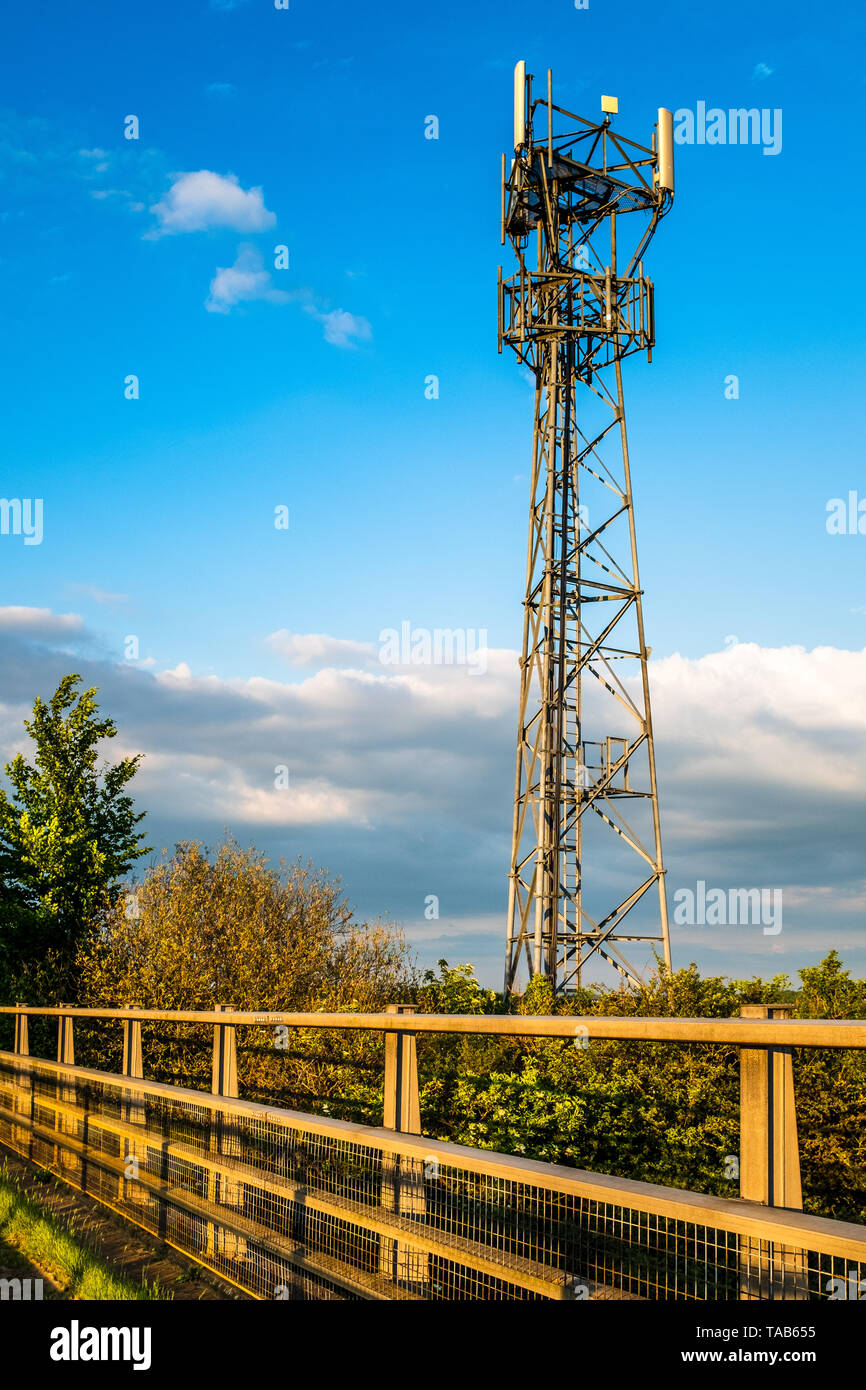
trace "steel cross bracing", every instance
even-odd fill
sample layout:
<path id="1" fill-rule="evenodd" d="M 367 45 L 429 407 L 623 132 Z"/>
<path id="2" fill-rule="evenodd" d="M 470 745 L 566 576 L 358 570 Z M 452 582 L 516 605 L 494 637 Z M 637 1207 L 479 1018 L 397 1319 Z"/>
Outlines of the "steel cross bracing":
<path id="1" fill-rule="evenodd" d="M 671 964 L 642 604 L 622 384 L 622 357 L 653 346 L 653 286 L 644 276 L 642 257 L 659 220 L 672 203 L 672 172 L 660 174 L 656 138 L 649 150 L 553 105 L 548 74 L 548 100 L 531 101 L 531 81 L 517 67 L 515 155 L 509 175 L 503 166 L 503 228 L 517 256 L 517 273 L 499 282 L 499 335 L 535 377 L 534 435 L 506 961 L 505 989 L 513 990 L 520 974 L 548 976 L 558 993 L 580 988 L 589 961 L 603 959 L 629 982 L 641 979 L 624 946 L 640 942 L 641 960 L 654 948 Z M 627 214 L 633 249 L 625 265 L 617 228 Z M 534 118 L 546 127 L 538 142 L 533 137 Z"/>

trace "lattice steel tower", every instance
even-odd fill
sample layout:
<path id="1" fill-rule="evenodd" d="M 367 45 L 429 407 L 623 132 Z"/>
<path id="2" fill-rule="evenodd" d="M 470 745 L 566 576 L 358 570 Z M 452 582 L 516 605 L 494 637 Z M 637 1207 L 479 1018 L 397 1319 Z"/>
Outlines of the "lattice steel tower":
<path id="1" fill-rule="evenodd" d="M 649 149 L 613 133 L 608 113 L 598 125 L 554 105 L 549 71 L 546 97 L 532 100 L 532 78 L 521 61 L 515 69 L 515 152 L 509 171 L 502 160 L 502 243 L 508 237 L 518 260 L 518 272 L 499 281 L 499 344 L 512 346 L 535 388 L 535 417 L 513 835 L 509 891 L 505 988 L 514 988 L 524 962 L 530 975 L 546 975 L 560 994 L 579 988 L 589 959 L 603 957 L 626 980 L 641 980 L 626 954 L 630 943 L 656 943 L 671 964 L 642 605 L 622 383 L 622 359 L 637 350 L 651 352 L 654 339 L 653 287 L 641 260 L 657 225 L 673 203 L 672 115 L 661 109 Z M 602 97 L 602 113 L 617 112 L 616 99 Z"/>

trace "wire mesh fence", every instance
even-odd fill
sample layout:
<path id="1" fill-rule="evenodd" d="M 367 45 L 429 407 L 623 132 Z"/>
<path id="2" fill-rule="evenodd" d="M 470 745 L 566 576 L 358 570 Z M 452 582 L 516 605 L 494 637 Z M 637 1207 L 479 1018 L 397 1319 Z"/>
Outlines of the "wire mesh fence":
<path id="1" fill-rule="evenodd" d="M 747 1204 L 593 1175 L 384 1130 L 11 1054 L 0 1052 L 0 1142 L 93 1196 L 259 1299 L 515 1300 L 610 1299 L 738 1300 L 843 1298 L 866 1285 L 866 1229 L 770 1209 L 744 1211 Z"/>

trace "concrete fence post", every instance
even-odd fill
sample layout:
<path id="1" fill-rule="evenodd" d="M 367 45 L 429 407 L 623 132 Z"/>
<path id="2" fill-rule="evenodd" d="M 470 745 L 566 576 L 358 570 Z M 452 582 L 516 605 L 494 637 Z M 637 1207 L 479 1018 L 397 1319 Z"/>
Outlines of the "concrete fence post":
<path id="1" fill-rule="evenodd" d="M 385 1049 L 384 1127 L 400 1133 L 417 1135 L 421 1133 L 416 1037 L 411 1033 L 385 1032 Z M 426 1210 L 424 1162 L 400 1153 L 382 1156 L 381 1202 L 384 1209 L 401 1217 L 423 1221 Z M 380 1241 L 379 1271 L 391 1282 L 421 1295 L 429 1280 L 429 1256 L 405 1242 L 383 1236 Z M 384 1011 L 390 1014 L 409 1015 L 416 1012 L 415 1004 L 391 1004 Z"/>
<path id="2" fill-rule="evenodd" d="M 28 1014 L 21 1012 L 16 1012 L 15 1020 L 14 1050 L 17 1055 L 24 1056 L 29 1056 L 29 1039 Z M 22 1010 L 25 1006 L 19 1002 L 19 1006 Z"/>
<path id="3" fill-rule="evenodd" d="M 123 1020 L 123 1042 L 122 1075 L 143 1080 L 142 1022 L 136 1019 Z"/>
<path id="4" fill-rule="evenodd" d="M 74 1043 L 74 1022 L 71 1015 L 59 1015 L 58 1020 L 57 1064 L 64 1064 L 72 1066 L 75 1064 Z M 67 1006 L 61 1004 L 61 1009 Z"/>
<path id="5" fill-rule="evenodd" d="M 127 1137 L 124 1142 L 124 1174 L 119 1181 L 119 1197 L 124 1201 L 138 1205 L 145 1205 L 150 1200 L 147 1190 L 138 1181 L 140 1166 L 147 1161 L 147 1143 Z M 142 1022 L 137 1019 L 124 1019 L 123 1024 L 122 1074 L 132 1080 L 143 1079 Z M 124 1118 L 131 1124 L 146 1125 L 146 1109 L 143 1096 L 130 1087 L 123 1109 Z"/>
<path id="6" fill-rule="evenodd" d="M 416 1041 L 415 1034 L 386 1032 L 385 1037 L 385 1058 L 384 1127 L 402 1133 L 421 1134 Z M 416 1004 L 394 1004 L 386 1006 L 385 1013 L 406 1015 L 416 1013 Z"/>
<path id="7" fill-rule="evenodd" d="M 238 1098 L 236 1038 L 236 1028 L 231 1025 L 215 1024 L 214 1030 L 212 1077 L 212 1094 L 232 1098 Z M 214 1011 L 221 1012 L 230 1011 L 231 1005 L 216 1005 Z"/>
<path id="8" fill-rule="evenodd" d="M 794 1097 L 791 1049 L 784 1047 L 744 1047 L 740 1047 L 740 1194 L 742 1198 L 768 1205 L 803 1210 L 796 1113 Z M 742 1005 L 740 1013 L 743 1018 L 788 1019 L 791 1015 L 790 1005 Z"/>
<path id="9" fill-rule="evenodd" d="M 767 1047 L 740 1047 L 740 1198 L 767 1206 L 803 1210 L 791 1048 L 775 1046 Z M 744 1240 L 740 1245 L 740 1299 L 800 1299 L 808 1296 L 807 1279 L 802 1252 L 786 1246 L 763 1241 Z M 745 1018 L 786 1019 L 791 1017 L 790 1005 L 758 1004 L 741 1006 L 740 1015 Z"/>
<path id="10" fill-rule="evenodd" d="M 236 1026 L 216 1024 L 214 1030 L 212 1076 L 212 1094 L 230 1099 L 238 1097 Z M 246 1259 L 247 1241 L 213 1222 L 208 1222 L 206 1254 L 219 1265 L 228 1260 L 241 1263 Z M 243 1208 L 243 1183 L 227 1173 L 211 1169 L 208 1186 L 210 1201 L 215 1205 L 239 1210 Z M 238 1137 L 226 1122 L 224 1111 L 213 1112 L 211 1127 L 210 1150 L 213 1155 L 228 1156 L 239 1153 L 240 1145 Z M 215 1011 L 222 1012 L 231 1011 L 234 1006 L 222 1004 L 215 1006 Z"/>
<path id="11" fill-rule="evenodd" d="M 58 1020 L 57 1063 L 69 1066 L 75 1066 L 74 1029 L 74 1021 L 72 1015 L 60 1014 Z M 77 1123 L 74 1117 L 64 1113 L 60 1106 L 55 1113 L 55 1131 L 75 1136 L 77 1129 Z M 76 1103 L 76 1087 L 58 1078 L 56 1095 L 61 1105 L 70 1106 Z M 54 1145 L 54 1161 L 56 1167 L 71 1169 L 75 1167 L 75 1157 L 61 1145 Z M 66 1004 L 61 1004 L 60 1008 L 66 1008 Z"/>
<path id="12" fill-rule="evenodd" d="M 16 1080 L 13 1107 L 15 1111 L 27 1116 L 32 1124 L 33 1116 L 33 1091 L 28 1064 L 18 1064 L 16 1068 Z M 15 1015 L 14 1050 L 17 1057 L 29 1058 L 29 1038 L 28 1015 L 18 1011 Z M 25 1154 L 28 1158 L 32 1158 L 32 1131 L 29 1126 L 16 1127 L 13 1133 L 17 1150 Z"/>

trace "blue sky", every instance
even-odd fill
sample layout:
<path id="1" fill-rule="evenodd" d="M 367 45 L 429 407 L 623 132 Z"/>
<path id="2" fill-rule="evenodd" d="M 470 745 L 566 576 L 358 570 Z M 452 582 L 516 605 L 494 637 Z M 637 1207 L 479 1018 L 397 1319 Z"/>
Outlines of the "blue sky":
<path id="1" fill-rule="evenodd" d="M 783 146 L 678 147 L 677 199 L 646 260 L 656 283 L 657 346 L 652 367 L 636 358 L 625 369 L 648 639 L 670 677 L 661 796 L 672 879 L 776 882 L 808 896 L 781 944 L 795 968 L 839 939 L 857 963 L 864 874 L 851 828 L 863 811 L 862 782 L 826 784 L 826 757 L 866 769 L 863 729 L 850 710 L 864 690 L 858 656 L 866 645 L 866 536 L 826 534 L 826 502 L 853 490 L 866 499 L 862 444 L 862 182 L 853 170 L 864 95 L 862 11 L 841 5 L 826 23 L 812 6 L 591 3 L 353 4 L 346 0 L 191 3 L 19 7 L 8 17 L 0 73 L 0 264 L 4 283 L 2 496 L 44 498 L 43 544 L 0 536 L 1 604 L 74 617 L 12 616 L 6 635 L 17 674 L 4 676 L 4 750 L 18 746 L 22 709 L 72 663 L 97 678 L 131 745 L 145 748 L 151 765 L 142 792 L 161 843 L 228 827 L 278 853 L 314 855 L 342 873 L 360 911 L 417 923 L 420 902 L 444 880 L 450 955 L 475 955 L 491 982 L 498 977 L 517 687 L 512 658 L 493 665 L 483 698 L 445 681 L 411 697 L 404 727 L 330 657 L 300 668 L 274 634 L 322 634 L 365 648 L 398 624 L 487 630 L 490 648 L 512 654 L 520 639 L 531 422 L 531 390 L 495 340 L 499 152 L 509 144 L 512 64 L 521 56 L 537 74 L 552 66 L 558 101 L 594 118 L 602 91 L 619 95 L 622 133 L 647 141 L 659 106 L 781 109 Z M 780 832 L 792 796 L 757 755 L 740 764 L 734 726 L 730 769 L 690 785 L 677 731 L 689 691 L 701 747 L 717 747 L 719 705 L 744 697 L 756 749 L 790 725 L 790 748 L 807 761 L 801 812 Z M 258 679 L 278 706 L 296 697 L 298 719 L 268 746 L 267 717 L 243 767 L 231 760 L 232 705 L 243 711 Z M 246 795 L 280 761 L 297 770 L 295 811 L 287 818 Z M 684 955 L 737 972 L 740 948 L 695 939 Z M 737 836 L 738 795 L 763 807 L 758 824 Z M 235 266 L 264 297 L 239 300 Z M 758 970 L 773 965 L 761 941 L 750 946 Z M 290 269 L 273 269 L 275 245 L 289 247 Z M 127 636 L 139 638 L 140 662 L 123 660 Z M 205 170 L 217 180 L 211 190 L 183 181 Z M 714 815 L 729 805 L 724 854 Z M 418 936 L 425 959 L 441 953 L 439 940 Z M 123 398 L 127 375 L 140 378 L 140 399 Z M 289 507 L 289 530 L 274 529 L 275 506 Z M 123 138 L 127 115 L 139 117 L 140 139 Z M 439 400 L 424 399 L 427 375 L 439 376 Z M 739 377 L 739 399 L 724 398 L 728 375 Z M 429 114 L 439 118 L 439 139 L 424 139 Z M 181 777 L 198 788 L 188 803 L 177 791 Z"/>

